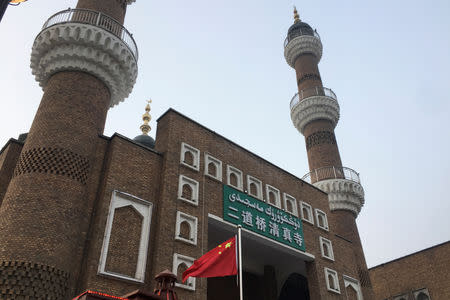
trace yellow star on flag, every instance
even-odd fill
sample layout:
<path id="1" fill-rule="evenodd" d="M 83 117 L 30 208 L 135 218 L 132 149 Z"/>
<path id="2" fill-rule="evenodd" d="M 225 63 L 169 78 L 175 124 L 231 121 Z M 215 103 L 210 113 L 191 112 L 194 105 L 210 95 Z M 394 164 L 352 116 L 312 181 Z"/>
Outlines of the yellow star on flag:
<path id="1" fill-rule="evenodd" d="M 228 242 L 225 247 L 226 248 L 230 248 L 232 244 L 232 242 Z"/>

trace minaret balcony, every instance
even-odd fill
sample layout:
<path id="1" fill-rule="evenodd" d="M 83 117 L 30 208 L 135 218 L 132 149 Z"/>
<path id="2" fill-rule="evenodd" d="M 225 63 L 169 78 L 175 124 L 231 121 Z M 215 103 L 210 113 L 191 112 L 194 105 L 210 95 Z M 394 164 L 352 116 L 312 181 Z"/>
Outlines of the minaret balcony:
<path id="1" fill-rule="evenodd" d="M 317 62 L 319 62 L 322 56 L 323 47 L 321 41 L 320 37 L 316 30 L 312 30 L 308 25 L 308 27 L 296 28 L 288 33 L 284 43 L 284 53 L 286 61 L 292 68 L 295 68 L 295 62 L 297 58 L 301 55 L 306 54 L 314 54 L 317 58 Z"/>
<path id="2" fill-rule="evenodd" d="M 306 125 L 313 121 L 321 119 L 329 120 L 333 125 L 334 128 L 338 122 L 340 114 L 340 108 L 335 93 L 330 89 L 318 86 L 302 90 L 293 96 L 290 103 L 291 118 L 295 127 L 303 134 Z"/>
<path id="3" fill-rule="evenodd" d="M 332 210 L 346 210 L 352 212 L 356 218 L 365 202 L 364 195 L 364 190 L 361 184 L 359 173 L 350 168 L 344 167 L 333 167 L 325 167 L 316 169 L 302 177 L 302 180 L 310 183 L 328 194 L 330 209 Z"/>
<path id="4" fill-rule="evenodd" d="M 55 14 L 46 21 L 41 31 L 37 36 L 33 45 L 31 56 L 31 64 L 32 72 L 43 89 L 52 74 L 63 71 L 80 71 L 92 74 L 104 82 L 111 92 L 111 107 L 125 99 L 131 92 L 136 81 L 138 70 L 137 64 L 138 58 L 138 49 L 132 34 L 119 22 L 104 13 L 85 9 L 68 9 Z"/>

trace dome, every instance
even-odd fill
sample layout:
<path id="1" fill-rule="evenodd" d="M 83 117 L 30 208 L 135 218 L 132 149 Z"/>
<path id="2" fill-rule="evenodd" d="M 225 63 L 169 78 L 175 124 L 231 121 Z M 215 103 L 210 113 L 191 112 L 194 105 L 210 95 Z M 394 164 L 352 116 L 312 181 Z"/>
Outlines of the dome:
<path id="1" fill-rule="evenodd" d="M 140 135 L 135 137 L 133 140 L 134 141 L 142 145 L 153 149 L 155 145 L 155 141 L 151 136 L 143 134 Z"/>
<path id="2" fill-rule="evenodd" d="M 287 37 L 288 41 L 292 40 L 296 37 L 305 35 L 314 36 L 315 36 L 315 32 L 309 24 L 299 21 L 298 21 L 291 26 L 288 31 Z"/>

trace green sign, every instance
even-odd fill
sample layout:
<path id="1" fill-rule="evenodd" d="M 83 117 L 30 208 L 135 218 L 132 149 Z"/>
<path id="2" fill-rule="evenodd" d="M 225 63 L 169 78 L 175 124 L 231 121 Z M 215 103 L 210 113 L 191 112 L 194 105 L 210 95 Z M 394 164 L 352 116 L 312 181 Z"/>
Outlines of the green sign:
<path id="1" fill-rule="evenodd" d="M 305 252 L 305 247 L 303 233 L 302 224 L 300 219 L 260 200 L 258 200 L 224 184 L 223 189 L 223 216 L 224 220 L 235 224 L 254 232 L 284 244 Z"/>

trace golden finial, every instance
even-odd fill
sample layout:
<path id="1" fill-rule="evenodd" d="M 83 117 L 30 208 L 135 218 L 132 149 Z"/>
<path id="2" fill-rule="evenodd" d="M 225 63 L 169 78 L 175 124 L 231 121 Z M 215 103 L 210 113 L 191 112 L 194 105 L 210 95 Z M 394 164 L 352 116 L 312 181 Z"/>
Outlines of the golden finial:
<path id="1" fill-rule="evenodd" d="M 150 108 L 150 103 L 152 103 L 152 101 L 151 99 L 147 101 L 147 104 L 145 108 L 145 112 L 142 117 L 143 122 L 144 122 L 140 127 L 141 130 L 144 135 L 148 135 L 149 131 L 150 133 L 151 128 L 149 124 L 150 120 L 151 120 L 151 116 L 149 113 L 151 109 Z"/>
<path id="2" fill-rule="evenodd" d="M 294 7 L 294 24 L 300 22 L 300 18 L 297 10 L 295 6 Z"/>

